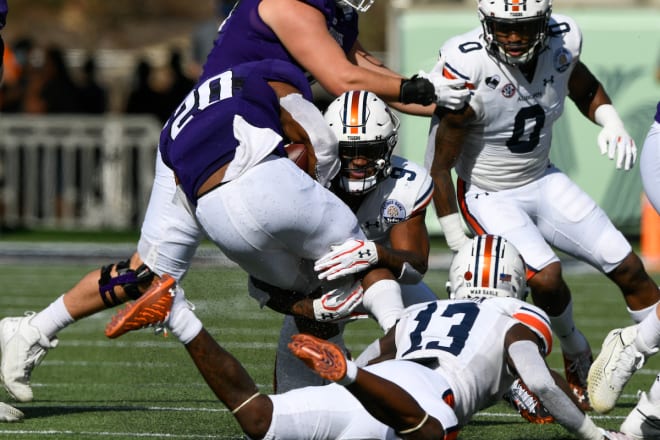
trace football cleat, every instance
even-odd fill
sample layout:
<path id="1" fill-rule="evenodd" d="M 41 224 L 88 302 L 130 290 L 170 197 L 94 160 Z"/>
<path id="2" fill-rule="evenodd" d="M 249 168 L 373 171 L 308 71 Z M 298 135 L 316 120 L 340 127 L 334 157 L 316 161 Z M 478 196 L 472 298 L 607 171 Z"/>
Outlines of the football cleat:
<path id="1" fill-rule="evenodd" d="M 509 403 L 523 418 L 534 424 L 545 424 L 554 423 L 555 419 L 543 405 L 535 394 L 530 391 L 528 387 L 524 384 L 520 378 L 517 378 L 506 393 L 504 394 L 503 399 Z"/>
<path id="2" fill-rule="evenodd" d="M 23 412 L 14 407 L 0 401 L 0 422 L 16 422 L 22 420 L 24 416 Z"/>
<path id="3" fill-rule="evenodd" d="M 292 341 L 287 345 L 293 354 L 304 362 L 309 368 L 313 370 L 323 378 L 334 382 L 339 381 L 345 377 L 347 369 L 346 357 L 340 348 L 331 342 L 306 334 L 297 334 L 292 336 Z"/>
<path id="4" fill-rule="evenodd" d="M 30 402 L 33 398 L 33 393 L 30 383 L 30 379 L 33 369 L 38 366 L 47 353 L 48 349 L 56 347 L 58 343 L 57 338 L 49 339 L 30 323 L 35 312 L 29 312 L 23 317 L 10 317 L 0 320 L 0 350 L 2 354 L 2 360 L 0 364 L 0 376 L 7 391 L 14 399 L 20 402 Z"/>
<path id="5" fill-rule="evenodd" d="M 591 406 L 587 389 L 587 380 L 589 369 L 593 361 L 591 350 L 589 349 L 574 355 L 563 354 L 566 379 L 578 402 L 578 404 L 583 411 L 587 411 L 591 410 Z"/>
<path id="6" fill-rule="evenodd" d="M 660 403 L 651 403 L 648 399 L 646 392 L 640 392 L 638 402 L 634 409 L 628 415 L 620 427 L 620 431 L 626 434 L 633 439 L 656 439 L 660 438 Z"/>
<path id="7" fill-rule="evenodd" d="M 643 366 L 645 359 L 644 355 L 636 350 L 634 343 L 637 333 L 637 326 L 631 326 L 621 329 L 614 329 L 608 334 L 603 343 L 600 353 L 589 370 L 588 381 L 588 391 L 593 409 L 601 413 L 606 413 L 613 409 L 625 385 L 634 372 Z"/>
<path id="8" fill-rule="evenodd" d="M 165 274 L 154 284 L 139 298 L 135 301 L 128 304 L 113 317 L 106 327 L 105 334 L 108 338 L 116 338 L 130 331 L 162 325 L 169 315 L 174 300 L 176 280 L 168 274 Z"/>

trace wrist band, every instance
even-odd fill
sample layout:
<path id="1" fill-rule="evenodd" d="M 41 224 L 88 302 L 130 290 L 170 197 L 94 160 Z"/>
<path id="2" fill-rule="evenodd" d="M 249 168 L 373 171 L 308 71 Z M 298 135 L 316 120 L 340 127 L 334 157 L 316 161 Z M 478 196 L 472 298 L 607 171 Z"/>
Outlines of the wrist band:
<path id="1" fill-rule="evenodd" d="M 414 432 L 422 428 L 423 425 L 425 424 L 429 417 L 429 413 L 425 413 L 424 417 L 423 418 L 418 425 L 415 426 L 411 428 L 404 430 L 398 431 L 398 434 L 409 434 Z"/>
<path id="2" fill-rule="evenodd" d="M 249 403 L 254 399 L 260 395 L 260 392 L 257 392 L 254 394 L 242 403 L 237 407 L 231 411 L 232 415 L 234 415 L 241 409 Z"/>
<path id="3" fill-rule="evenodd" d="M 353 361 L 347 360 L 346 364 L 347 370 L 345 376 L 337 382 L 339 384 L 343 386 L 349 385 L 355 382 L 358 370 L 357 365 Z"/>

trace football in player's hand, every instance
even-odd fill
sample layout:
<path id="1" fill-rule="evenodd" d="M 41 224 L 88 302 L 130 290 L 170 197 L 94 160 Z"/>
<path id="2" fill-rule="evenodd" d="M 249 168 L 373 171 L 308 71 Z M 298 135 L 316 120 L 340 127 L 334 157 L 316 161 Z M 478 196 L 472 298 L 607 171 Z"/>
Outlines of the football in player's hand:
<path id="1" fill-rule="evenodd" d="M 289 158 L 300 168 L 304 171 L 308 173 L 308 161 L 307 150 L 304 144 L 300 143 L 292 143 L 284 147 Z"/>

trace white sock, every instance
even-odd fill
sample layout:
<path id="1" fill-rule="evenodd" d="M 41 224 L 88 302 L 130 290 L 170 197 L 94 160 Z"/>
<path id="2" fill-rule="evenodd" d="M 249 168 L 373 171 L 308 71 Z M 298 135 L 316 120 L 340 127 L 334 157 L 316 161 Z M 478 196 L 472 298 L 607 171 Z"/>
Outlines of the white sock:
<path id="1" fill-rule="evenodd" d="M 575 326 L 573 319 L 573 305 L 571 300 L 564 311 L 559 316 L 549 316 L 552 328 L 554 332 L 558 337 L 562 351 L 566 354 L 576 354 L 584 351 L 589 348 L 588 342 L 584 336 Z"/>
<path id="2" fill-rule="evenodd" d="M 660 373 L 655 379 L 647 395 L 649 401 L 655 404 L 660 403 Z"/>
<path id="3" fill-rule="evenodd" d="M 186 300 L 183 289 L 177 285 L 177 292 L 167 321 L 167 325 L 170 330 L 184 345 L 187 344 L 199 334 L 203 326 L 198 317 L 196 316 Z"/>
<path id="4" fill-rule="evenodd" d="M 627 307 L 627 309 L 632 319 L 635 323 L 639 323 L 643 321 L 652 311 L 655 311 L 656 305 L 657 304 L 653 304 L 653 305 L 647 307 L 640 310 L 631 310 L 631 309 Z"/>
<path id="5" fill-rule="evenodd" d="M 649 313 L 647 317 L 638 324 L 638 332 L 635 341 L 635 345 L 638 350 L 646 356 L 648 356 L 656 353 L 659 345 L 660 345 L 660 321 L 658 318 L 656 313 Z"/>
<path id="6" fill-rule="evenodd" d="M 380 280 L 369 287 L 364 293 L 362 305 L 367 311 L 375 317 L 382 329 L 386 332 L 397 322 L 404 308 L 401 296 L 401 289 L 399 283 L 394 280 Z"/>
<path id="7" fill-rule="evenodd" d="M 74 322 L 74 320 L 66 308 L 63 299 L 64 295 L 61 295 L 47 307 L 33 316 L 30 323 L 40 331 L 45 336 L 50 340 L 61 330 Z"/>

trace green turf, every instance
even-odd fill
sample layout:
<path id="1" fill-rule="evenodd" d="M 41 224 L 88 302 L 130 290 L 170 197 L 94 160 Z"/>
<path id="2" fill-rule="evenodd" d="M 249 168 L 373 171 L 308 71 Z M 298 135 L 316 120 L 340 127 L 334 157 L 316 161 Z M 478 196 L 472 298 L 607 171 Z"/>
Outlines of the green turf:
<path id="1" fill-rule="evenodd" d="M 104 338 L 103 329 L 112 313 L 104 312 L 74 324 L 60 333 L 60 346 L 51 351 L 33 375 L 35 402 L 15 405 L 26 413 L 27 419 L 19 424 L 0 424 L 0 438 L 21 439 L 128 439 L 142 438 L 173 439 L 242 439 L 237 423 L 205 384 L 180 344 L 173 338 L 156 337 L 148 330 L 130 333 L 116 340 Z M 264 392 L 271 391 L 272 366 L 281 316 L 258 308 L 245 291 L 245 275 L 238 270 L 194 268 L 184 282 L 188 297 L 196 304 L 198 314 L 213 336 L 243 362 Z M 51 265 L 38 267 L 27 265 L 18 266 L 3 264 L 0 268 L 2 291 L 0 298 L 0 316 L 17 315 L 27 310 L 40 310 L 95 266 L 57 264 L 54 260 Z M 576 320 L 597 353 L 604 337 L 610 328 L 629 324 L 629 319 L 622 299 L 616 288 L 602 275 L 567 275 L 574 294 Z M 462 431 L 460 439 L 554 439 L 573 438 L 558 425 L 540 426 L 528 424 L 504 405 L 498 405 L 476 415 L 471 424 Z M 593 415 L 599 425 L 615 429 L 634 405 L 636 389 L 647 389 L 660 365 L 659 358 L 650 360 L 646 367 L 630 381 L 617 408 L 607 416 Z M 346 334 L 349 347 L 358 352 L 380 332 L 372 321 L 359 321 L 348 326 Z M 446 273 L 433 270 L 426 278 L 436 292 L 442 292 Z M 556 346 L 548 361 L 553 368 L 561 368 L 559 350 Z"/>

